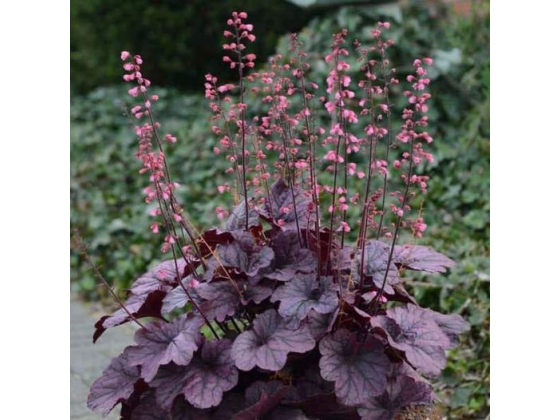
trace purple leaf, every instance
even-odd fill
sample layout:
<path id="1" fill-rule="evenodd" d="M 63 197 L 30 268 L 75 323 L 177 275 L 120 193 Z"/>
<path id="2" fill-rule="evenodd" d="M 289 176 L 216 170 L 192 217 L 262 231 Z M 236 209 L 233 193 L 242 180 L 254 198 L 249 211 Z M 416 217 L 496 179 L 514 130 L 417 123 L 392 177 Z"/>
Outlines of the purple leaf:
<path id="1" fill-rule="evenodd" d="M 143 395 L 139 403 L 133 408 L 131 413 L 129 419 L 138 420 L 166 420 L 170 418 L 170 417 L 157 403 L 152 392 L 146 395 Z"/>
<path id="2" fill-rule="evenodd" d="M 223 400 L 212 417 L 212 420 L 231 420 L 235 414 L 243 410 L 247 406 L 245 399 L 242 395 L 235 393 L 229 392 L 224 396 Z"/>
<path id="3" fill-rule="evenodd" d="M 197 409 L 191 406 L 182 399 L 177 399 L 171 411 L 160 407 L 152 392 L 144 397 L 142 399 L 138 405 L 133 409 L 129 420 L 209 420 L 210 418 L 208 414 L 202 410 Z"/>
<path id="4" fill-rule="evenodd" d="M 246 400 L 249 407 L 243 410 L 232 417 L 232 420 L 250 420 L 270 417 L 264 417 L 279 404 L 288 391 L 290 387 L 283 385 L 283 383 L 279 381 L 271 381 L 269 382 L 257 381 L 247 388 L 246 393 Z"/>
<path id="5" fill-rule="evenodd" d="M 173 362 L 179 365 L 188 365 L 191 361 L 193 354 L 200 346 L 202 338 L 199 330 L 202 323 L 200 319 L 184 315 L 175 319 L 171 323 L 156 321 L 146 324 L 145 328 L 137 330 L 135 337 L 136 346 L 132 347 L 129 352 L 129 361 L 131 365 L 140 366 L 142 377 L 148 382 L 154 378 L 160 366 Z"/>
<path id="6" fill-rule="evenodd" d="M 131 295 L 124 303 L 124 305 L 134 318 L 154 317 L 161 318 L 161 311 L 162 301 L 166 294 L 165 291 L 158 290 L 144 295 Z M 132 319 L 124 309 L 120 308 L 111 315 L 101 317 L 95 324 L 95 331 L 93 337 L 94 344 L 104 332 L 109 328 L 117 326 L 132 321 Z"/>
<path id="7" fill-rule="evenodd" d="M 197 241 L 200 253 L 205 258 L 211 256 L 218 245 L 228 243 L 234 241 L 233 235 L 228 231 L 223 231 L 219 229 L 215 228 L 204 232 Z"/>
<path id="8" fill-rule="evenodd" d="M 272 238 L 270 245 L 274 252 L 274 259 L 271 265 L 271 272 L 266 274 L 266 278 L 282 281 L 288 281 L 292 279 L 297 272 L 310 273 L 317 269 L 317 261 L 310 249 L 302 248 L 299 242 L 299 234 L 295 231 L 286 231 L 280 232 Z"/>
<path id="9" fill-rule="evenodd" d="M 238 383 L 238 372 L 231 357 L 232 344 L 230 340 L 224 339 L 217 341 L 208 341 L 203 345 L 200 357 L 194 360 L 194 362 L 189 368 L 189 378 L 183 392 L 186 398 L 194 407 L 201 408 L 207 408 L 219 405 L 222 399 L 223 393 L 233 388 Z"/>
<path id="10" fill-rule="evenodd" d="M 334 394 L 334 383 L 326 381 L 321 377 L 318 364 L 316 363 L 307 368 L 303 373 L 303 376 L 299 377 L 297 381 L 294 382 L 295 386 L 291 388 L 289 392 L 284 399 L 284 401 L 291 405 L 300 403 L 307 400 L 312 397 L 319 395 Z"/>
<path id="11" fill-rule="evenodd" d="M 335 285 L 331 281 L 330 277 L 321 277 L 318 281 L 315 274 L 299 274 L 292 280 L 277 288 L 272 296 L 271 301 L 275 302 L 280 300 L 279 313 L 284 317 L 290 317 L 294 316 L 299 320 L 304 320 L 312 309 L 321 314 L 328 314 L 334 312 L 338 306 L 338 299 Z"/>
<path id="12" fill-rule="evenodd" d="M 336 256 L 336 266 L 338 270 L 345 271 L 349 271 L 352 267 L 352 263 L 354 259 L 355 249 L 353 246 L 345 246 L 339 250 Z M 359 251 L 359 252 L 361 256 L 361 251 Z"/>
<path id="13" fill-rule="evenodd" d="M 297 403 L 297 406 L 314 419 L 329 420 L 359 420 L 359 417 L 355 408 L 342 405 L 337 399 L 335 394 L 333 392 L 329 393 L 313 395 L 301 402 Z"/>
<path id="14" fill-rule="evenodd" d="M 294 330 L 288 328 L 287 323 L 275 310 L 270 309 L 259 315 L 253 323 L 253 329 L 242 333 L 235 340 L 232 350 L 232 356 L 237 367 L 241 370 L 248 371 L 257 366 L 266 370 L 277 371 L 283 368 L 286 363 L 288 352 L 303 353 L 312 350 L 315 346 L 315 341 L 309 332 L 307 326 L 303 325 Z"/>
<path id="15" fill-rule="evenodd" d="M 178 259 L 176 266 L 174 260 L 165 261 L 159 264 L 136 280 L 133 284 L 130 290 L 133 295 L 143 295 L 156 290 L 168 290 L 176 285 L 177 285 L 177 268 L 180 278 L 184 278 L 184 273 L 187 265 L 184 259 Z"/>
<path id="16" fill-rule="evenodd" d="M 283 179 L 279 179 L 270 187 L 270 203 L 266 199 L 265 206 L 264 217 L 275 223 L 279 220 L 286 222 L 281 227 L 284 231 L 297 229 L 296 216 L 299 223 L 299 230 L 307 229 L 315 225 L 316 216 L 313 203 L 309 195 L 298 187 L 294 187 L 294 198 L 290 188 Z M 287 213 L 284 209 L 288 209 Z M 295 197 L 295 207 L 294 204 L 294 199 Z"/>
<path id="17" fill-rule="evenodd" d="M 388 376 L 387 386 L 383 394 L 379 396 L 371 398 L 368 401 L 358 408 L 358 412 L 363 420 L 391 420 L 403 409 L 408 407 L 422 404 L 426 405 L 430 404 L 433 400 L 431 388 L 428 384 L 414 379 L 406 375 L 403 369 L 397 367 L 392 369 Z"/>
<path id="18" fill-rule="evenodd" d="M 372 280 L 377 289 L 381 289 L 387 268 L 388 267 L 387 279 L 383 291 L 388 294 L 393 295 L 395 292 L 391 286 L 398 284 L 401 282 L 397 267 L 392 261 L 388 266 L 389 250 L 389 246 L 381 241 L 371 240 L 366 242 L 364 256 L 364 275 Z M 361 256 L 361 250 L 357 251 L 354 261 L 356 265 L 355 276 L 355 281 L 360 282 Z"/>
<path id="19" fill-rule="evenodd" d="M 262 399 L 263 395 L 270 396 L 277 394 L 281 391 L 282 397 L 276 402 L 279 402 L 290 388 L 284 385 L 282 381 L 278 380 L 273 380 L 271 381 L 257 381 L 248 386 L 245 392 L 245 399 L 247 404 L 251 405 L 256 404 Z"/>
<path id="20" fill-rule="evenodd" d="M 183 390 L 189 377 L 189 366 L 179 366 L 173 363 L 171 363 L 160 367 L 155 377 L 150 383 L 151 387 L 155 388 L 155 394 L 158 404 L 164 409 L 169 411 L 177 397 L 183 394 Z"/>
<path id="21" fill-rule="evenodd" d="M 281 406 L 276 408 L 269 416 L 270 420 L 309 420 L 309 418 L 300 410 L 292 408 L 284 407 Z"/>
<path id="22" fill-rule="evenodd" d="M 411 303 L 415 305 L 418 305 L 414 297 L 408 293 L 406 289 L 402 283 L 393 286 L 394 292 L 395 290 L 395 295 L 391 296 L 391 300 L 396 301 L 398 301 L 404 303 Z"/>
<path id="23" fill-rule="evenodd" d="M 210 416 L 203 410 L 198 409 L 193 407 L 181 398 L 176 400 L 171 413 L 171 420 L 210 420 Z"/>
<path id="24" fill-rule="evenodd" d="M 459 343 L 459 335 L 464 332 L 470 330 L 470 326 L 459 314 L 452 314 L 448 315 L 439 313 L 429 309 L 423 309 L 422 317 L 433 320 L 447 336 L 450 341 L 450 345 L 447 349 L 456 347 Z"/>
<path id="25" fill-rule="evenodd" d="M 391 347 L 404 352 L 409 362 L 420 371 L 429 376 L 437 376 L 445 366 L 446 362 L 445 349 L 450 347 L 450 340 L 435 321 L 426 316 L 423 309 L 408 303 L 405 307 L 398 307 L 389 309 L 386 316 L 379 316 L 371 318 L 370 322 L 373 327 L 385 335 Z"/>
<path id="26" fill-rule="evenodd" d="M 390 367 L 390 362 L 384 351 L 382 343 L 369 335 L 363 342 L 356 334 L 344 329 L 339 329 L 334 334 L 324 337 L 319 346 L 319 350 L 322 356 L 319 363 L 322 377 L 326 380 L 335 382 L 335 391 L 337 396 L 344 404 L 352 406 L 364 403 L 372 396 L 379 395 L 383 392 L 387 381 L 386 375 Z"/>
<path id="27" fill-rule="evenodd" d="M 423 271 L 431 273 L 444 273 L 447 268 L 452 268 L 456 263 L 444 255 L 435 251 L 431 248 L 426 246 L 412 245 L 404 245 L 402 246 L 395 246 L 393 257 L 393 261 L 398 265 L 411 270 Z"/>
<path id="28" fill-rule="evenodd" d="M 230 215 L 227 220 L 226 225 L 226 229 L 229 231 L 237 230 L 241 230 L 246 228 L 246 217 L 245 204 L 243 200 L 242 202 L 235 207 Z M 249 227 L 259 226 L 259 216 L 258 212 L 254 209 L 249 208 Z"/>
<path id="29" fill-rule="evenodd" d="M 311 310 L 308 315 L 307 319 L 307 323 L 310 333 L 318 342 L 325 334 L 330 332 L 338 314 L 338 310 L 336 310 L 334 314 L 321 314 Z"/>
<path id="30" fill-rule="evenodd" d="M 115 405 L 129 398 L 133 392 L 135 385 L 140 379 L 140 373 L 138 367 L 130 365 L 129 360 L 130 351 L 131 347 L 127 347 L 123 353 L 112 360 L 108 368 L 106 368 L 101 377 L 94 382 L 89 393 L 87 404 L 90 409 L 101 412 L 105 416 L 113 409 Z"/>
<path id="31" fill-rule="evenodd" d="M 218 254 L 221 263 L 224 267 L 235 268 L 249 276 L 254 276 L 261 269 L 269 266 L 274 256 L 274 253 L 271 248 L 257 244 L 251 233 L 236 231 L 231 233 L 235 236 L 235 241 L 229 243 L 218 245 Z"/>
<path id="32" fill-rule="evenodd" d="M 231 341 L 224 339 L 217 341 L 204 341 L 200 355 L 195 356 L 189 366 L 178 366 L 171 364 L 161 368 L 157 375 L 150 383 L 156 390 L 156 397 L 160 405 L 168 408 L 178 394 L 183 394 L 189 403 L 198 408 L 207 408 L 219 405 L 222 400 L 223 393 L 231 389 L 238 383 L 238 372 L 234 365 L 230 355 L 231 349 Z"/>
<path id="33" fill-rule="evenodd" d="M 184 288 L 182 286 L 178 286 L 167 293 L 162 302 L 161 314 L 167 314 L 171 312 L 176 308 L 184 308 L 189 302 L 189 298 L 185 292 Z M 191 276 L 189 276 L 181 281 L 187 289 L 191 297 L 195 302 L 198 305 L 202 304 L 202 300 L 198 295 L 194 286 L 198 284 L 198 281 Z"/>
<path id="34" fill-rule="evenodd" d="M 224 321 L 226 317 L 234 315 L 238 305 L 247 305 L 251 300 L 257 304 L 272 295 L 273 287 L 269 284 L 264 282 L 251 286 L 245 281 L 223 280 L 199 284 L 196 288 L 197 294 L 201 297 L 206 300 L 201 307 L 202 310 L 209 319 L 215 319 L 220 322 Z"/>
<path id="35" fill-rule="evenodd" d="M 131 288 L 131 296 L 123 303 L 127 309 L 135 318 L 152 317 L 161 317 L 161 311 L 162 301 L 166 295 L 177 283 L 177 273 L 174 260 L 170 260 L 159 264 L 136 280 Z M 132 320 L 132 319 L 124 309 L 120 308 L 111 315 L 102 317 L 95 325 L 96 329 L 93 338 L 94 344 L 107 328 L 114 327 L 123 324 Z M 177 264 L 181 278 L 186 270 L 186 264 L 184 260 L 178 260 Z"/>

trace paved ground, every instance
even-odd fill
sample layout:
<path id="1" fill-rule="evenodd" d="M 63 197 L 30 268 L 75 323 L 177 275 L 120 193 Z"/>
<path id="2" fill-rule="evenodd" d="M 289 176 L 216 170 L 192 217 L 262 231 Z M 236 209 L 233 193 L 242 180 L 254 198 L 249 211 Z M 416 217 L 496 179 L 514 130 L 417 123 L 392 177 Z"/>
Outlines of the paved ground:
<path id="1" fill-rule="evenodd" d="M 71 420 L 98 420 L 102 418 L 100 414 L 94 413 L 87 408 L 86 404 L 89 387 L 102 373 L 113 357 L 117 356 L 125 346 L 133 343 L 134 327 L 126 325 L 107 330 L 94 346 L 92 342 L 93 326 L 98 317 L 104 314 L 85 304 L 74 297 L 71 297 L 71 324 L 70 328 L 71 340 L 70 382 L 71 388 L 70 400 L 71 408 Z M 119 420 L 117 407 L 106 419 L 111 420 Z"/>

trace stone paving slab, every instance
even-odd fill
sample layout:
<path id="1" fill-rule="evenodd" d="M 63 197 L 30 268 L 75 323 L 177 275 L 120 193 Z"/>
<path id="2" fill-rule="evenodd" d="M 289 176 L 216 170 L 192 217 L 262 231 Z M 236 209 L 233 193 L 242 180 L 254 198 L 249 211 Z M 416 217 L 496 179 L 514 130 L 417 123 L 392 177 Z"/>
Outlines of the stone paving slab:
<path id="1" fill-rule="evenodd" d="M 101 414 L 92 412 L 86 405 L 89 389 L 94 380 L 98 378 L 113 358 L 117 356 L 127 345 L 133 344 L 133 336 L 135 329 L 132 325 L 125 325 L 107 330 L 94 346 L 92 342 L 95 321 L 104 314 L 99 310 L 82 302 L 72 295 L 70 312 L 71 322 L 70 328 L 71 340 L 70 383 L 71 390 L 70 394 L 71 420 L 102 420 Z M 119 420 L 118 407 L 105 420 Z"/>

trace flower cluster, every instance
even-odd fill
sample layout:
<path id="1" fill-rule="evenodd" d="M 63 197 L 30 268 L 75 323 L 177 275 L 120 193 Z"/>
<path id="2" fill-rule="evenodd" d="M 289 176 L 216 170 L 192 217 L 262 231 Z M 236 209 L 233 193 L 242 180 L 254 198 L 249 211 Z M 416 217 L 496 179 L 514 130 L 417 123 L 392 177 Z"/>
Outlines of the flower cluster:
<path id="1" fill-rule="evenodd" d="M 120 403 L 122 419 L 164 418 L 169 419 L 391 419 L 412 407 L 431 406 L 436 396 L 425 378 L 439 375 L 446 362 L 445 352 L 455 346 L 468 325 L 459 315 L 445 315 L 418 306 L 403 282 L 407 270 L 441 274 L 454 265 L 450 259 L 426 246 L 396 243 L 406 228 L 414 238 L 421 238 L 427 227 L 420 210 L 414 215 L 414 198 L 427 192 L 428 176 L 420 172 L 434 157 L 425 149 L 433 140 L 427 131 L 430 57 L 413 61 L 403 94 L 409 104 L 399 113 L 395 112 L 392 97 L 401 84 L 388 58 L 393 41 L 385 36 L 391 24 L 380 21 L 367 42 L 355 41 L 351 50 L 346 29 L 334 35 L 331 50 L 325 60 L 330 69 L 324 90 L 308 78 L 307 55 L 295 34 L 291 39 L 291 57 L 273 56 L 262 70 L 247 73 L 255 64 L 255 55 L 247 52 L 247 43 L 255 40 L 246 12 L 233 13 L 227 24 L 224 62 L 237 74 L 237 82 L 222 84 L 212 74 L 205 77 L 205 96 L 210 102 L 212 131 L 218 138 L 213 152 L 231 162 L 232 183 L 216 186 L 220 194 L 231 194 L 237 204 L 230 209 L 215 208 L 225 225 L 198 233 L 178 202 L 165 158 L 164 143 L 177 143 L 176 136 L 160 134 L 161 126 L 155 120 L 152 104 L 159 98 L 148 93 L 150 83 L 141 73 L 142 57 L 123 52 L 125 80 L 135 85 L 128 93 L 139 100 L 130 113 L 141 121 L 136 130 L 141 173 L 149 174 L 149 185 L 143 190 L 156 218 L 151 231 L 164 236 L 163 250 L 173 256 L 137 279 L 119 310 L 97 321 L 94 342 L 109 328 L 133 321 L 139 325 L 132 346 L 125 348 L 92 386 L 88 405 L 106 414 Z M 260 98 L 258 111 L 248 107 L 247 97 Z M 359 79 L 352 79 L 351 68 L 359 67 Z M 392 128 L 394 118 L 400 120 L 400 130 Z"/>

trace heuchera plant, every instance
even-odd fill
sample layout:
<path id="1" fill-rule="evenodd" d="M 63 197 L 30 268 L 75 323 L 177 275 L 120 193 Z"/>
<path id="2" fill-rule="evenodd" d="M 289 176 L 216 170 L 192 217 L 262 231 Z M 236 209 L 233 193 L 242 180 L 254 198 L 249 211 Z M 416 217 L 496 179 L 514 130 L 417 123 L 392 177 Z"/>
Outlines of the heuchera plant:
<path id="1" fill-rule="evenodd" d="M 179 203 L 176 188 L 166 163 L 164 144 L 177 142 L 173 134 L 165 134 L 155 119 L 152 106 L 159 98 L 149 93 L 150 81 L 141 73 L 142 57 L 122 52 L 126 80 L 134 85 L 128 93 L 140 102 L 130 110 L 137 119 L 138 155 L 150 183 L 144 191 L 154 217 L 153 233 L 164 232 L 162 251 L 171 256 L 135 281 L 118 311 L 97 321 L 94 343 L 106 329 L 133 321 L 139 326 L 132 345 L 124 349 L 92 386 L 87 405 L 105 414 L 121 403 L 121 419 L 277 419 L 393 419 L 405 410 L 433 404 L 435 397 L 425 377 L 436 377 L 446 365 L 446 352 L 458 343 L 458 335 L 470 327 L 459 315 L 445 315 L 419 307 L 404 285 L 403 276 L 407 269 L 439 274 L 454 265 L 449 258 L 423 245 L 398 245 L 396 240 L 408 230 L 419 239 L 426 228 L 420 209 L 413 212 L 413 204 L 427 189 L 428 176 L 417 173 L 434 159 L 424 148 L 433 141 L 426 129 L 430 58 L 414 59 L 404 93 L 408 105 L 395 116 L 392 96 L 399 82 L 386 54 L 394 41 L 384 38 L 390 23 L 380 22 L 372 32 L 368 45 L 347 41 L 347 30 L 334 35 L 331 53 L 324 58 L 330 70 L 326 83 L 326 96 L 319 97 L 320 85 L 307 79 L 306 55 L 296 35 L 292 36 L 291 57 L 273 56 L 265 70 L 249 73 L 256 57 L 245 49 L 255 38 L 246 13 L 233 13 L 227 24 L 224 62 L 237 74 L 237 83 L 221 84 L 210 74 L 204 83 L 212 112 L 212 131 L 220 138 L 213 152 L 230 160 L 232 183 L 218 186 L 220 193 L 230 193 L 237 203 L 230 212 L 218 207 L 218 217 L 226 218 L 225 227 L 198 232 Z M 259 107 L 249 108 L 246 101 L 249 95 L 261 98 Z M 348 76 L 351 65 L 362 71 L 359 81 Z"/>

